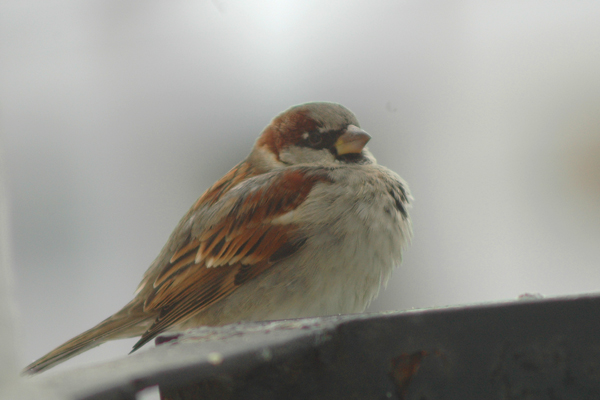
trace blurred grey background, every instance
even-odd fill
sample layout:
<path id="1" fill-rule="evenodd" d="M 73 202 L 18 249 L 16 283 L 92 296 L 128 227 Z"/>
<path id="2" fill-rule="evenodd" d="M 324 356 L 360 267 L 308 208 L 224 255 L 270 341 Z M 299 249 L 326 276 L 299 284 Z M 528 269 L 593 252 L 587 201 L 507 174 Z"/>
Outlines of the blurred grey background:
<path id="1" fill-rule="evenodd" d="M 415 198 L 413 213 L 415 240 L 387 288 L 369 310 L 406 309 L 512 299 L 525 292 L 554 296 L 600 290 L 600 4 L 596 1 L 229 1 L 17 0 L 0 2 L 0 123 L 11 203 L 13 258 L 21 320 L 21 360 L 24 365 L 113 313 L 129 300 L 141 277 L 180 218 L 205 189 L 248 153 L 256 137 L 271 118 L 291 105 L 312 100 L 336 101 L 350 107 L 373 138 L 369 146 L 380 162 L 402 175 L 409 183 Z M 107 344 L 69 362 L 69 366 L 125 355 L 135 339 Z"/>

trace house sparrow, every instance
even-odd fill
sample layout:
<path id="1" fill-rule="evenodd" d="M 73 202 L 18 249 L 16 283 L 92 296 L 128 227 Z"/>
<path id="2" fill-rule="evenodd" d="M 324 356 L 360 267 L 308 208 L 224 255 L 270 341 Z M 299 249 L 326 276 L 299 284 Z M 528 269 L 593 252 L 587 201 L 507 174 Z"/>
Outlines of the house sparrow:
<path id="1" fill-rule="evenodd" d="M 403 249 L 411 238 L 411 226 L 408 209 L 411 198 L 407 185 L 397 174 L 379 165 L 365 146 L 371 137 L 361 129 L 353 113 L 337 103 L 314 102 L 292 107 L 279 115 L 263 130 L 248 157 L 236 166 L 204 193 L 181 220 L 156 259 L 145 273 L 132 301 L 115 314 L 26 367 L 26 374 L 42 371 L 109 340 L 140 336 L 133 352 L 161 333 L 206 325 L 218 326 L 240 321 L 271 320 L 362 312 L 388 280 L 393 269 L 400 264 Z"/>

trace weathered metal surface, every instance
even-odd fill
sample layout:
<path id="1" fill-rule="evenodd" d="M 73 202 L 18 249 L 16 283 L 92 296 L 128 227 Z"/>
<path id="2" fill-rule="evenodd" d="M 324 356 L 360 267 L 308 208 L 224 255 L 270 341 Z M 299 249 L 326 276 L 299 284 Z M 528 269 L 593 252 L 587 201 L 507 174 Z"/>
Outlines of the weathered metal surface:
<path id="1" fill-rule="evenodd" d="M 220 328 L 207 328 L 191 331 L 144 353 L 133 355 L 119 361 L 39 379 L 39 384 L 69 399 L 133 399 L 139 389 L 158 384 L 165 399 L 419 399 L 600 399 L 600 296 L 581 296 L 572 298 L 519 301 L 507 303 L 423 310 L 406 312 L 334 317 L 264 323 L 241 324 Z"/>

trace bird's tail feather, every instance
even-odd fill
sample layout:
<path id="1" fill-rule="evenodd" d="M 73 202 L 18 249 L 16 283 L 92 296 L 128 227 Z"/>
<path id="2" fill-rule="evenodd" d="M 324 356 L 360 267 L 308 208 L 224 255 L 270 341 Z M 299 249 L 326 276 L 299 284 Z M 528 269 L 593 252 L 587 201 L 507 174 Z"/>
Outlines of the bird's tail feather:
<path id="1" fill-rule="evenodd" d="M 147 328 L 148 315 L 141 313 L 131 313 L 132 309 L 126 306 L 124 309 L 103 321 L 94 327 L 73 338 L 27 366 L 23 371 L 24 374 L 33 374 L 46 370 L 79 354 L 110 340 L 133 337 L 141 335 Z"/>

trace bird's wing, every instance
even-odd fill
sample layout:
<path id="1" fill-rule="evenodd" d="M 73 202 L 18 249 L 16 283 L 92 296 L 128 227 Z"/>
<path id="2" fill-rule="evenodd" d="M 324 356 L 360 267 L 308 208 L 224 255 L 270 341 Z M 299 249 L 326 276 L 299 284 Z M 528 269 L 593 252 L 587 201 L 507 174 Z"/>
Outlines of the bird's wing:
<path id="1" fill-rule="evenodd" d="M 288 168 L 250 178 L 216 195 L 210 191 L 219 186 L 219 182 L 203 195 L 181 222 L 179 226 L 187 233 L 171 238 L 170 242 L 178 243 L 168 254 L 172 256 L 151 274 L 146 276 L 140 289 L 147 293 L 143 310 L 159 314 L 154 323 L 135 346 L 135 350 L 175 323 L 183 322 L 217 301 L 227 296 L 246 282 L 262 273 L 277 261 L 291 255 L 300 248 L 305 241 L 291 213 L 304 202 L 315 185 L 320 182 L 325 183 L 330 182 L 325 170 L 318 168 Z"/>

